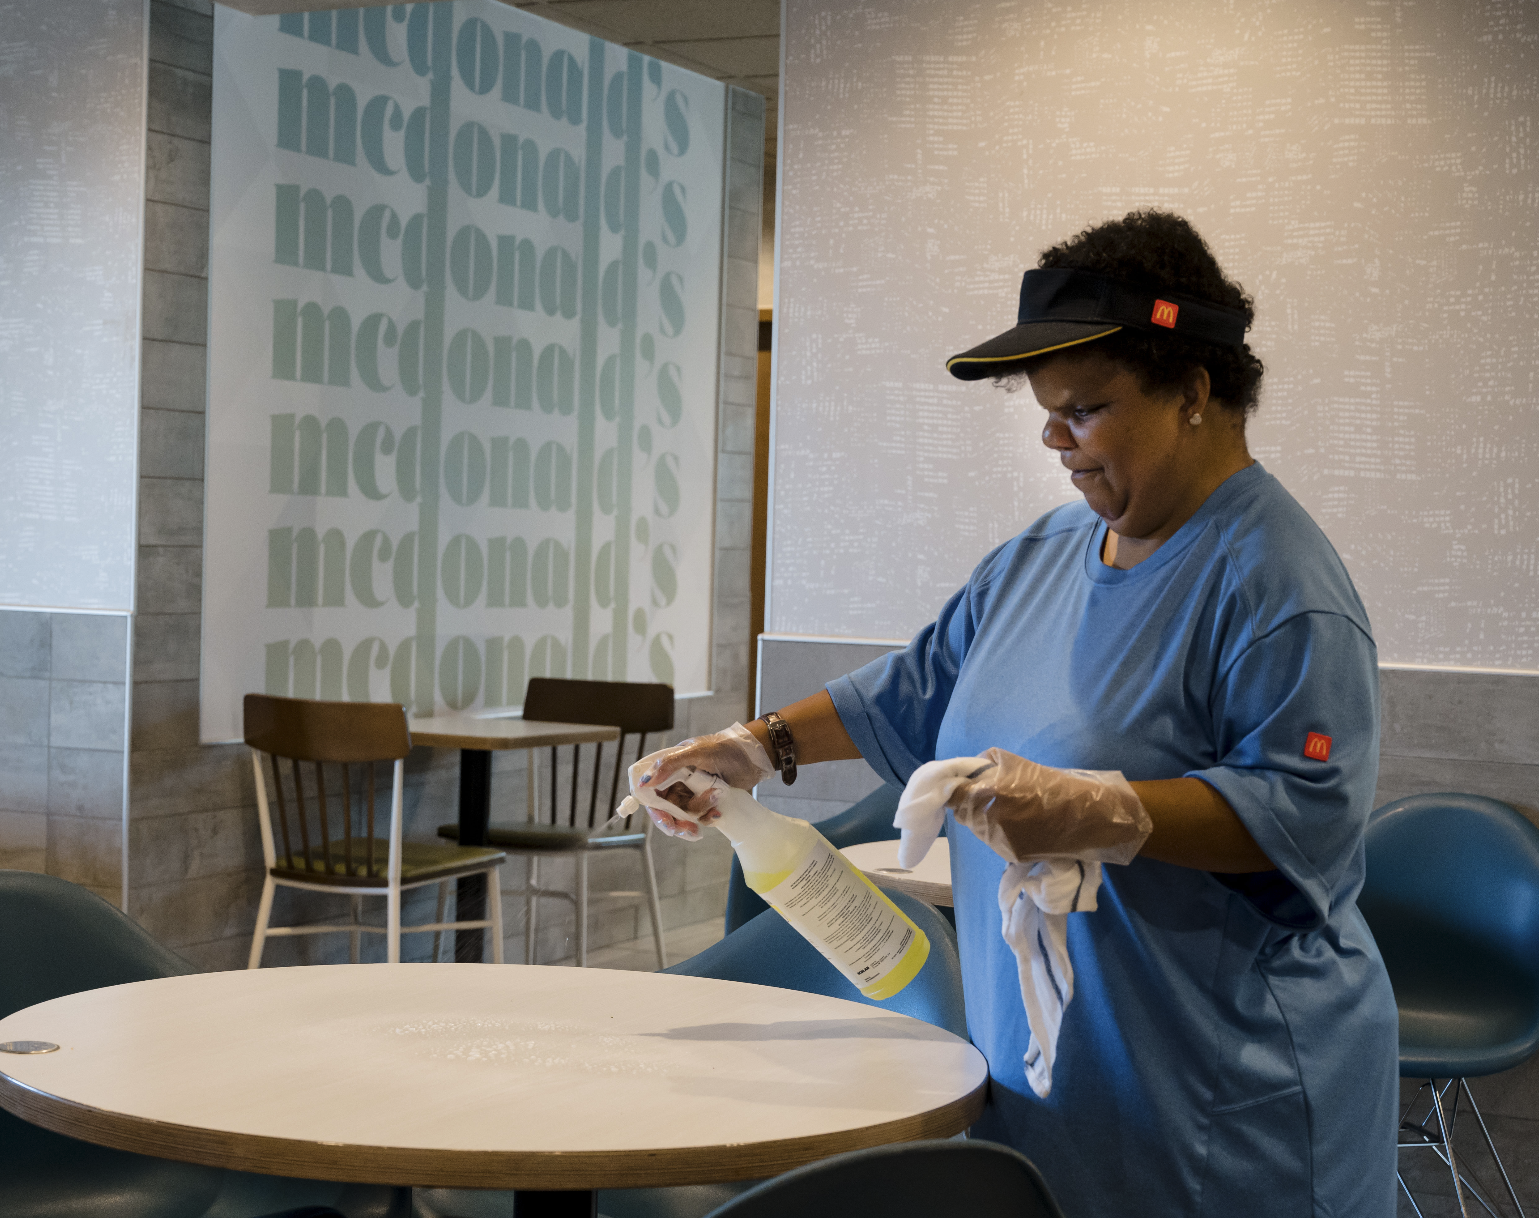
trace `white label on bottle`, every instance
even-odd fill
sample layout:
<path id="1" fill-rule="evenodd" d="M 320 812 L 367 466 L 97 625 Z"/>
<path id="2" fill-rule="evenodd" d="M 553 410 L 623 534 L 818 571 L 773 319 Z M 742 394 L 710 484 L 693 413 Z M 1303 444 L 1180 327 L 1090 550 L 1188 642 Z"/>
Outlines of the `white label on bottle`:
<path id="1" fill-rule="evenodd" d="M 820 839 L 786 879 L 760 895 L 809 941 L 856 987 L 863 990 L 877 983 L 900 962 L 915 938 L 916 927 L 867 883 L 842 855 Z"/>

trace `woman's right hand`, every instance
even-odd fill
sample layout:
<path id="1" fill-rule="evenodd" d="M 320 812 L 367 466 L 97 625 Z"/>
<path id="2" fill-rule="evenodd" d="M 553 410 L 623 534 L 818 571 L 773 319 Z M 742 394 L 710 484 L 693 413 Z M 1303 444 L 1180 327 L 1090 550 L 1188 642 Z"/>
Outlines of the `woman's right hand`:
<path id="1" fill-rule="evenodd" d="M 699 826 L 716 818 L 713 792 L 692 793 L 681 781 L 692 768 L 714 774 L 734 788 L 750 789 L 774 774 L 768 755 L 752 734 L 740 723 L 727 730 L 687 740 L 648 754 L 629 768 L 631 793 L 644 805 L 655 824 L 664 833 L 693 840 L 699 837 Z M 689 818 L 672 815 L 668 804 L 690 813 Z"/>

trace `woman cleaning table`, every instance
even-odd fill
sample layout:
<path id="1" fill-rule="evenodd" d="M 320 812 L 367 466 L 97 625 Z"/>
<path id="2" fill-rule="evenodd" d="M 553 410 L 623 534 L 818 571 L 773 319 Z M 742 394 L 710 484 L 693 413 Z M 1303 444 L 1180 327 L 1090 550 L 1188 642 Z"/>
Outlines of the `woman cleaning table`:
<path id="1" fill-rule="evenodd" d="M 1379 725 L 1376 650 L 1364 608 L 1338 555 L 1304 509 L 1247 451 L 1246 420 L 1256 408 L 1263 367 L 1245 342 L 1254 307 L 1184 218 L 1138 211 L 1047 249 L 1023 280 L 1017 326 L 947 362 L 953 376 L 1031 390 L 1046 414 L 1042 436 L 1084 498 L 1053 510 L 989 554 L 910 645 L 751 725 L 687 742 L 650 759 L 638 782 L 666 787 L 684 765 L 714 771 L 739 788 L 817 761 L 862 757 L 888 782 L 905 783 L 923 763 L 996 751 L 1004 763 L 956 786 L 946 815 L 970 1034 L 990 1062 L 991 1103 L 973 1133 L 1018 1147 L 1039 1165 L 1069 1218 L 1182 1215 L 1389 1217 L 1395 1209 L 1396 1008 L 1383 963 L 1354 901 L 1363 881 L 1363 831 L 1375 791 Z M 1153 827 L 1131 864 L 1105 867 L 1096 911 L 1066 917 L 1073 981 L 1045 1096 L 1029 1085 L 1022 1059 L 1032 1038 L 1011 946 L 1002 938 L 997 889 L 1008 864 L 1053 852 L 1067 824 L 1094 829 L 1109 788 L 1068 770 L 1120 771 L 1123 820 L 1143 810 Z M 665 831 L 695 833 L 689 820 L 652 809 Z"/>

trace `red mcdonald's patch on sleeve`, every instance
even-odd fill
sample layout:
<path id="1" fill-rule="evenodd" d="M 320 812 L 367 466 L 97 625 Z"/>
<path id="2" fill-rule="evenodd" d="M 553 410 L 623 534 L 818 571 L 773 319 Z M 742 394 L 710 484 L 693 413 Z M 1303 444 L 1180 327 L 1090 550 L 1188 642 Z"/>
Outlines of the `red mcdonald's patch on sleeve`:
<path id="1" fill-rule="evenodd" d="M 1332 737 L 1315 732 L 1309 732 L 1307 736 L 1303 751 L 1305 756 L 1321 761 L 1329 760 L 1332 744 Z"/>
<path id="2" fill-rule="evenodd" d="M 1180 306 L 1172 302 L 1160 299 L 1155 300 L 1150 323 L 1173 329 L 1176 325 Z"/>

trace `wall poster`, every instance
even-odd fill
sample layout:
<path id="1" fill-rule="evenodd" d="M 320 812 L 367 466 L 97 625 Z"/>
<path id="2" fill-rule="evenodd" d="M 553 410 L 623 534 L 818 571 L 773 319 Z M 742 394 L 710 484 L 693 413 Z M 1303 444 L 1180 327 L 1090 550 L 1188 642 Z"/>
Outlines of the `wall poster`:
<path id="1" fill-rule="evenodd" d="M 238 739 L 244 692 L 405 703 L 416 714 L 517 707 L 530 675 L 669 682 L 682 694 L 709 690 L 725 86 L 488 0 L 440 2 L 253 18 L 216 5 L 201 739 Z"/>

